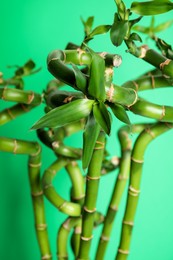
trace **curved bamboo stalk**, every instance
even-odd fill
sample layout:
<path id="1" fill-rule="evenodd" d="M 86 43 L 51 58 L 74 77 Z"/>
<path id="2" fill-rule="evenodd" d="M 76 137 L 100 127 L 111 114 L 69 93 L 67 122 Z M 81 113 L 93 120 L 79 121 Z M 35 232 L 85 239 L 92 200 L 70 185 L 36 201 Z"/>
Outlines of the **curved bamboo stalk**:
<path id="1" fill-rule="evenodd" d="M 89 258 L 89 254 L 92 237 L 93 237 L 92 232 L 94 224 L 94 215 L 96 211 L 96 203 L 100 177 L 102 161 L 104 152 L 105 138 L 105 133 L 101 131 L 96 142 L 96 143 L 92 157 L 88 169 L 87 177 L 86 190 L 85 202 L 84 203 L 82 218 L 82 232 L 80 241 L 80 245 L 78 257 L 77 259 L 81 259 L 88 260 Z"/>
<path id="2" fill-rule="evenodd" d="M 138 100 L 133 106 L 129 107 L 129 110 L 136 114 L 150 118 L 155 119 L 162 122 L 173 122 L 173 107 L 171 106 L 163 106 L 152 103 L 143 99 L 141 99 L 139 98 Z"/>
<path id="3" fill-rule="evenodd" d="M 34 211 L 35 226 L 37 238 L 40 250 L 41 255 L 41 259 L 48 259 L 52 260 L 52 256 L 51 255 L 49 242 L 45 217 L 44 208 L 43 192 L 42 190 L 40 178 L 41 156 L 41 148 L 39 144 L 35 142 L 31 142 L 13 139 L 8 138 L 0 137 L 0 150 L 6 152 L 8 152 L 16 154 L 25 154 L 29 155 L 28 168 L 29 177 L 32 200 Z"/>
<path id="4" fill-rule="evenodd" d="M 120 142 L 121 148 L 121 156 L 119 168 L 119 172 L 117 177 L 109 206 L 105 217 L 102 232 L 98 246 L 96 257 L 97 260 L 101 260 L 104 259 L 108 243 L 109 242 L 112 229 L 113 225 L 122 197 L 123 194 L 129 178 L 130 169 L 131 155 L 132 146 L 131 142 L 132 142 L 129 136 L 130 133 L 138 133 L 142 131 L 147 125 L 143 124 L 138 124 L 140 125 L 133 125 L 131 128 L 127 126 L 122 127 L 118 132 L 118 137 Z"/>
<path id="5" fill-rule="evenodd" d="M 121 239 L 118 251 L 116 258 L 116 260 L 126 260 L 129 254 L 130 243 L 132 234 L 132 229 L 134 224 L 134 220 L 140 192 L 140 185 L 142 174 L 142 168 L 144 160 L 144 154 L 147 147 L 151 141 L 172 128 L 173 128 L 173 124 L 163 123 L 156 123 L 150 127 L 146 128 L 139 136 L 136 141 L 132 152 L 129 187 L 128 192 L 128 196 L 126 206 L 126 208 L 123 220 L 121 236 Z"/>
<path id="6" fill-rule="evenodd" d="M 42 178 L 42 182 L 43 190 L 44 194 L 51 203 L 62 212 L 69 215 L 70 216 L 80 216 L 81 210 L 81 208 L 79 204 L 67 201 L 60 196 L 56 191 L 52 184 L 53 179 L 58 171 L 59 171 L 69 163 L 69 162 L 66 158 L 60 157 L 47 169 L 46 169 Z"/>

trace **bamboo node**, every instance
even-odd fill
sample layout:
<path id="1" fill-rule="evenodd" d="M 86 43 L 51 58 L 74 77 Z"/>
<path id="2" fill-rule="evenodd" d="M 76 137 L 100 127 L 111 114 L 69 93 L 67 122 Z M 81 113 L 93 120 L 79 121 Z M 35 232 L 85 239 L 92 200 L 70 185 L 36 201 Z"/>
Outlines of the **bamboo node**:
<path id="1" fill-rule="evenodd" d="M 41 147 L 38 143 L 38 149 L 36 153 L 32 153 L 31 156 L 36 156 L 40 154 L 41 152 Z"/>
<path id="2" fill-rule="evenodd" d="M 81 234 L 82 230 L 80 226 L 77 226 L 74 231 L 76 235 L 77 234 Z"/>
<path id="3" fill-rule="evenodd" d="M 42 190 L 38 192 L 33 192 L 30 194 L 34 197 L 37 197 L 43 195 L 43 191 Z"/>
<path id="4" fill-rule="evenodd" d="M 5 100 L 5 91 L 7 90 L 7 86 L 6 85 L 3 89 L 1 99 Z"/>
<path id="5" fill-rule="evenodd" d="M 47 225 L 45 224 L 39 224 L 37 225 L 36 226 L 36 230 L 43 231 L 47 229 Z"/>
<path id="6" fill-rule="evenodd" d="M 81 194 L 81 196 L 77 197 L 72 197 L 72 199 L 77 201 L 85 197 L 85 194 Z"/>
<path id="7" fill-rule="evenodd" d="M 85 51 L 80 48 L 77 48 L 77 50 L 79 57 L 79 65 L 82 65 L 83 64 L 81 58 L 83 53 L 84 55 Z"/>
<path id="8" fill-rule="evenodd" d="M 164 62 L 160 63 L 160 65 L 159 66 L 161 70 L 163 70 L 165 66 L 170 65 L 168 64 L 172 61 L 170 59 L 166 59 Z"/>
<path id="9" fill-rule="evenodd" d="M 43 255 L 41 259 L 43 260 L 50 259 L 53 257 L 50 255 L 46 254 L 44 257 Z"/>
<path id="10" fill-rule="evenodd" d="M 51 183 L 46 185 L 42 188 L 45 190 L 53 186 Z"/>
<path id="11" fill-rule="evenodd" d="M 149 49 L 150 48 L 146 45 L 142 45 L 140 49 L 141 49 L 141 53 L 139 57 L 140 58 L 145 58 L 146 54 Z"/>
<path id="12" fill-rule="evenodd" d="M 106 67 L 105 71 L 105 75 L 108 76 L 112 76 L 114 71 L 113 72 L 113 68 L 111 67 Z"/>
<path id="13" fill-rule="evenodd" d="M 147 127 L 149 128 L 145 128 L 145 132 L 149 134 L 154 140 L 155 136 L 151 129 L 152 128 Z"/>
<path id="14" fill-rule="evenodd" d="M 110 237 L 102 235 L 100 240 L 103 241 L 109 241 L 110 239 Z"/>
<path id="15" fill-rule="evenodd" d="M 114 211 L 118 211 L 118 206 L 116 205 L 111 205 L 109 206 L 111 210 L 112 209 Z"/>
<path id="16" fill-rule="evenodd" d="M 52 142 L 52 147 L 55 148 L 59 148 L 60 147 L 59 142 L 60 141 L 56 141 Z"/>
<path id="17" fill-rule="evenodd" d="M 165 125 L 170 129 L 172 129 L 173 128 L 173 124 L 166 122 L 165 121 Z"/>
<path id="18" fill-rule="evenodd" d="M 94 213 L 96 210 L 96 208 L 92 209 L 88 209 L 85 205 L 83 209 L 87 212 L 90 213 Z"/>
<path id="19" fill-rule="evenodd" d="M 66 206 L 67 202 L 65 201 L 57 208 L 60 210 L 64 207 Z"/>
<path id="20" fill-rule="evenodd" d="M 28 165 L 32 168 L 36 168 L 41 166 L 41 162 L 37 164 L 28 163 L 30 164 Z"/>
<path id="21" fill-rule="evenodd" d="M 120 180 L 128 180 L 130 178 L 128 176 L 124 176 L 120 174 L 118 176 L 119 181 Z"/>
<path id="22" fill-rule="evenodd" d="M 14 146 L 13 153 L 16 154 L 17 152 L 17 147 L 18 149 L 17 145 L 17 141 L 18 140 L 14 139 Z"/>
<path id="23" fill-rule="evenodd" d="M 35 93 L 33 92 L 32 91 L 30 95 L 28 95 L 28 99 L 27 104 L 31 104 L 35 96 Z"/>
<path id="24" fill-rule="evenodd" d="M 7 112 L 11 119 L 14 119 L 15 117 L 12 113 L 11 109 L 6 109 Z"/>
<path id="25" fill-rule="evenodd" d="M 115 156 L 111 158 L 111 162 L 114 166 L 118 166 L 120 162 L 120 158 L 116 156 Z"/>
<path id="26" fill-rule="evenodd" d="M 124 250 L 120 248 L 118 250 L 119 253 L 127 255 L 130 253 L 128 250 Z"/>
<path id="27" fill-rule="evenodd" d="M 114 95 L 114 91 L 115 91 L 113 83 L 112 83 L 108 91 L 107 90 L 108 101 L 111 102 L 112 102 L 113 97 Z"/>
<path id="28" fill-rule="evenodd" d="M 131 157 L 131 160 L 137 163 L 142 164 L 144 163 L 144 160 L 141 160 Z"/>
<path id="29" fill-rule="evenodd" d="M 70 231 L 69 222 L 70 224 L 71 218 L 68 218 L 63 224 L 64 229 L 67 229 L 65 230 Z"/>
<path id="30" fill-rule="evenodd" d="M 104 60 L 106 56 L 108 53 L 109 52 L 102 52 L 98 54 L 100 55 L 99 56 L 103 58 Z"/>
<path id="31" fill-rule="evenodd" d="M 129 186 L 129 191 L 139 194 L 140 192 L 140 190 L 138 190 L 131 186 Z"/>
<path id="32" fill-rule="evenodd" d="M 23 104 L 20 104 L 23 111 L 28 112 L 30 110 L 28 106 Z"/>
<path id="33" fill-rule="evenodd" d="M 96 176 L 94 177 L 87 175 L 86 178 L 86 180 L 90 181 L 91 180 L 99 180 L 100 178 L 100 176 Z"/>
<path id="34" fill-rule="evenodd" d="M 93 236 L 93 234 L 91 237 L 87 237 L 81 236 L 81 239 L 85 241 L 89 241 L 92 240 Z"/>
<path id="35" fill-rule="evenodd" d="M 123 224 L 128 225 L 133 227 L 134 226 L 134 222 L 130 221 L 125 221 L 124 219 Z"/>
<path id="36" fill-rule="evenodd" d="M 139 86 L 135 81 L 131 81 L 136 89 L 137 92 L 139 88 Z"/>
<path id="37" fill-rule="evenodd" d="M 166 110 L 164 104 L 162 107 L 162 114 L 160 120 L 161 121 L 162 121 L 166 114 Z"/>

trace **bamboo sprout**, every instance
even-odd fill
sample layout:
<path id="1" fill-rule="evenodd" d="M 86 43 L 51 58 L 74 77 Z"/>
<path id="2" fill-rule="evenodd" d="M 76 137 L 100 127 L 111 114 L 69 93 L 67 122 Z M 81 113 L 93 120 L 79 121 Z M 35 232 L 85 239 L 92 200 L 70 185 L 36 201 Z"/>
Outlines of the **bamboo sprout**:
<path id="1" fill-rule="evenodd" d="M 125 214 L 124 215 L 122 226 L 121 239 L 118 251 L 116 258 L 116 260 L 126 260 L 129 254 L 130 243 L 132 234 L 132 230 L 134 223 L 134 221 L 137 205 L 140 192 L 140 185 L 142 174 L 142 168 L 144 161 L 144 154 L 147 147 L 151 141 L 172 128 L 173 124 L 163 123 L 156 123 L 150 127 L 146 128 L 139 136 L 136 141 L 132 152 L 129 187 L 128 191 L 128 195 Z"/>

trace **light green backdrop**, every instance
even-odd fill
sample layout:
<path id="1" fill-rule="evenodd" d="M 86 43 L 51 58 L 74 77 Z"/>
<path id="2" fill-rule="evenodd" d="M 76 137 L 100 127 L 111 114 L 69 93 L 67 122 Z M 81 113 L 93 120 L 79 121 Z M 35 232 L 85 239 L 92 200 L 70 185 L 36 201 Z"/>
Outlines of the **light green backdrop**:
<path id="1" fill-rule="evenodd" d="M 1 39 L 0 48 L 0 71 L 4 72 L 5 77 L 12 75 L 12 70 L 7 69 L 6 65 L 21 65 L 31 58 L 35 61 L 38 67 L 42 67 L 41 72 L 26 79 L 26 88 L 41 93 L 52 76 L 46 71 L 46 55 L 53 49 L 63 49 L 69 41 L 79 44 L 83 38 L 83 27 L 80 21 L 80 15 L 85 19 L 90 15 L 95 15 L 95 25 L 112 23 L 115 8 L 114 0 L 105 1 L 93 0 L 84 1 L 78 0 L 74 1 L 66 0 L 36 0 L 6 0 L 1 3 L 0 28 Z M 173 133 L 169 132 L 152 143 L 146 153 L 144 170 L 142 182 L 140 201 L 135 221 L 135 225 L 129 260 L 173 260 L 173 248 L 172 244 L 173 238 L 173 162 L 172 158 L 173 150 L 172 145 Z M 0 152 L 0 259 L 5 260 L 13 259 L 24 260 L 36 260 L 40 259 L 34 228 L 33 216 L 27 172 L 27 157 L 22 155 L 13 155 Z M 147 64 L 127 54 L 124 46 L 117 49 L 112 46 L 107 36 L 99 36 L 90 46 L 97 51 L 106 51 L 121 54 L 123 58 L 123 62 L 120 68 L 116 70 L 114 82 L 121 84 L 126 80 L 134 78 L 147 70 Z M 26 117 L 22 116 L 0 128 L 0 135 L 5 136 L 19 138 L 26 140 L 36 140 L 35 132 L 30 132 L 29 128 L 43 113 L 43 105 L 29 113 Z M 56 235 L 59 224 L 65 217 L 46 201 L 46 213 L 54 260 L 56 251 L 55 246 Z M 109 199 L 108 193 L 113 187 L 115 174 L 110 174 L 101 181 L 99 194 L 101 198 L 97 205 L 98 210 L 105 212 L 105 206 Z M 172 92 L 170 88 L 167 92 L 158 90 L 144 94 L 152 101 L 156 101 L 161 104 L 172 105 Z M 120 228 L 118 224 L 122 217 L 123 209 L 122 204 L 115 225 L 115 230 L 105 260 L 114 259 L 114 251 L 117 246 Z M 64 173 L 57 176 L 56 181 L 60 194 L 68 198 L 68 188 L 70 184 L 68 177 Z M 116 133 L 121 124 L 115 119 L 109 146 L 113 154 L 119 155 L 119 146 L 116 137 Z M 44 147 L 43 156 L 44 161 L 42 171 L 54 160 L 55 156 Z M 157 23 L 173 18 L 171 13 L 157 17 Z M 171 28 L 164 35 L 166 41 L 173 43 Z M 141 117 L 130 115 L 131 122 L 147 121 Z M 81 135 L 78 140 L 73 138 L 75 145 L 80 145 Z M 1 109 L 6 106 L 5 102 L 0 101 Z M 144 19 L 144 23 L 148 23 L 149 19 Z M 91 260 L 95 259 L 92 252 Z M 131 1 L 124 1 L 130 5 Z M 99 233 L 96 229 L 95 234 Z M 94 250 L 94 244 L 91 249 Z"/>

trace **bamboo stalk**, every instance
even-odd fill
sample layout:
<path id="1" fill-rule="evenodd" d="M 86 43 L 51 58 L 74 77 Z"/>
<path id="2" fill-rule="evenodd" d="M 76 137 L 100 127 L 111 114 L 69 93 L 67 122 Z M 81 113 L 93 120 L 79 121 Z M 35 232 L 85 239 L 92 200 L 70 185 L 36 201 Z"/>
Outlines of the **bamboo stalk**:
<path id="1" fill-rule="evenodd" d="M 73 228 L 74 228 L 75 238 L 73 236 L 73 239 L 75 239 L 75 243 L 73 246 L 75 247 L 74 250 L 75 253 L 78 252 L 80 239 L 81 227 L 82 223 L 81 222 L 81 217 L 70 217 L 65 220 L 65 221 L 61 226 L 58 232 L 57 237 L 57 259 L 68 259 L 67 245 L 68 239 L 69 234 L 72 229 Z"/>
<path id="2" fill-rule="evenodd" d="M 150 74 L 149 72 L 147 76 L 140 77 L 134 80 L 125 82 L 122 86 L 122 87 L 135 89 L 137 91 L 147 90 L 156 88 L 171 87 L 173 86 L 173 80 L 171 78 L 167 78 L 162 75 L 152 75 L 152 71 Z"/>
<path id="3" fill-rule="evenodd" d="M 140 58 L 144 60 L 150 64 L 157 68 L 165 75 L 169 77 L 173 77 L 173 61 L 167 58 L 161 54 L 152 49 L 150 49 L 147 45 L 143 45 L 139 47 L 136 46 L 133 42 L 129 41 L 125 41 L 130 53 L 138 58 Z"/>
<path id="4" fill-rule="evenodd" d="M 79 204 L 67 201 L 60 196 L 56 191 L 52 184 L 53 179 L 58 171 L 59 171 L 69 163 L 69 162 L 66 158 L 60 157 L 49 167 L 49 168 L 45 170 L 42 180 L 43 190 L 44 194 L 49 201 L 57 208 L 62 212 L 69 215 L 70 216 L 80 216 L 81 210 L 81 208 Z"/>
<path id="5" fill-rule="evenodd" d="M 14 89 L 5 87 L 4 88 L 0 88 L 0 98 L 6 101 L 12 101 L 29 105 L 40 105 L 40 104 L 42 101 L 42 97 L 41 95 L 36 93 L 32 91 L 26 91 L 18 89 Z"/>
<path id="6" fill-rule="evenodd" d="M 134 220 L 138 202 L 140 191 L 140 185 L 142 174 L 142 168 L 144 160 L 144 154 L 147 147 L 151 141 L 172 128 L 173 124 L 163 123 L 156 123 L 150 127 L 145 129 L 139 136 L 136 141 L 132 152 L 130 178 L 126 208 L 123 220 L 121 236 L 121 238 L 118 251 L 117 253 L 116 260 L 126 260 L 129 254 L 130 243 L 131 239 L 133 226 L 134 224 Z"/>
<path id="7" fill-rule="evenodd" d="M 86 193 L 82 217 L 82 232 L 80 242 L 79 254 L 77 259 L 81 259 L 88 260 L 92 237 L 93 237 L 92 233 L 94 222 L 94 216 L 96 209 L 96 203 L 98 191 L 100 175 L 104 151 L 105 139 L 105 133 L 101 131 L 98 138 L 96 142 L 95 148 L 88 169 L 87 178 L 86 189 Z"/>
<path id="8" fill-rule="evenodd" d="M 3 125 L 16 118 L 16 117 L 28 112 L 33 108 L 36 107 L 32 105 L 18 104 L 13 106 L 9 108 L 7 108 L 5 109 L 0 112 L 0 125 Z"/>
<path id="9" fill-rule="evenodd" d="M 173 122 L 173 107 L 171 106 L 167 106 L 163 105 L 163 106 L 152 103 L 143 99 L 141 99 L 139 98 L 138 100 L 133 106 L 129 107 L 129 110 L 136 114 L 150 118 L 157 119 L 158 121 L 165 122 Z"/>
<path id="10" fill-rule="evenodd" d="M 101 260 L 104 259 L 104 258 L 109 241 L 113 225 L 122 197 L 123 194 L 129 178 L 130 169 L 131 155 L 131 151 L 132 147 L 131 140 L 129 136 L 130 133 L 138 133 L 142 131 L 146 126 L 147 125 L 140 124 L 138 125 L 133 125 L 132 128 L 131 128 L 127 126 L 122 127 L 118 132 L 118 136 L 121 147 L 121 156 L 119 168 L 119 172 L 117 177 L 112 195 L 107 212 L 105 218 L 101 236 L 100 239 L 97 250 L 96 257 L 97 260 Z"/>
<path id="11" fill-rule="evenodd" d="M 52 260 L 52 256 L 51 255 L 49 242 L 45 217 L 44 208 L 43 193 L 41 185 L 40 177 L 41 157 L 41 148 L 39 144 L 35 142 L 30 142 L 13 139 L 0 137 L 0 150 L 4 152 L 8 152 L 16 154 L 25 154 L 29 155 L 28 168 L 30 186 L 32 198 L 32 201 L 34 212 L 35 228 L 41 255 L 41 259 L 48 259 Z"/>

